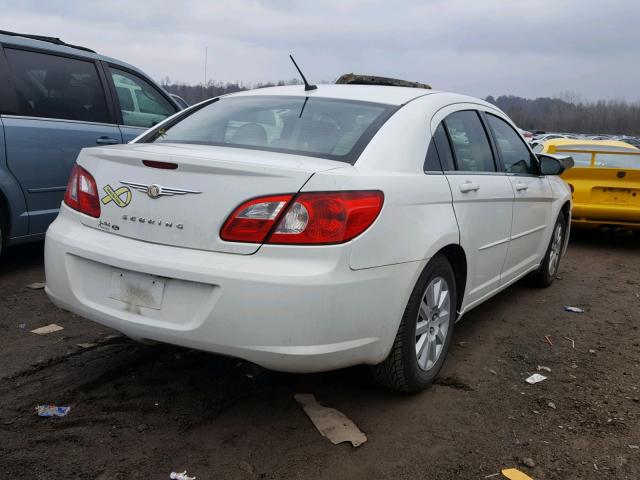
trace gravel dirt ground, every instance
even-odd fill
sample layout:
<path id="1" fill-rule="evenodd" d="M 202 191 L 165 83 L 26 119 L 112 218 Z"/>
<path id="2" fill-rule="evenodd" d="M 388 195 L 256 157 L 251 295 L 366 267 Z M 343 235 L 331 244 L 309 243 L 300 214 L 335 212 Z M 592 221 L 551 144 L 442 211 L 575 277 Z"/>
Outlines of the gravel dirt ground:
<path id="1" fill-rule="evenodd" d="M 640 243 L 632 238 L 609 238 L 594 234 L 574 235 L 557 280 L 550 289 L 534 289 L 522 281 L 468 314 L 456 327 L 450 355 L 436 384 L 420 395 L 402 395 L 377 387 L 364 367 L 314 375 L 292 375 L 258 371 L 235 360 L 169 346 L 148 346 L 135 343 L 112 331 L 53 307 L 42 290 L 29 290 L 26 285 L 44 279 L 41 243 L 5 250 L 0 261 L 0 479 L 167 479 L 171 471 L 186 471 L 200 479 L 344 479 L 482 479 L 507 467 L 517 467 L 535 479 L 640 479 Z M 342 411 L 368 435 L 368 441 L 356 449 L 347 444 L 333 445 L 319 434 L 294 399 L 294 393 L 312 393 L 325 405 Z M 33 413 L 35 404 L 71 405 L 71 412 L 65 418 L 40 418 Z M 524 382 L 540 365 L 551 369 L 547 380 L 531 386 Z M 29 330 L 51 323 L 65 328 L 42 337 Z M 585 314 L 566 313 L 563 305 L 584 307 Z M 78 343 L 96 343 L 92 348 L 79 348 Z"/>

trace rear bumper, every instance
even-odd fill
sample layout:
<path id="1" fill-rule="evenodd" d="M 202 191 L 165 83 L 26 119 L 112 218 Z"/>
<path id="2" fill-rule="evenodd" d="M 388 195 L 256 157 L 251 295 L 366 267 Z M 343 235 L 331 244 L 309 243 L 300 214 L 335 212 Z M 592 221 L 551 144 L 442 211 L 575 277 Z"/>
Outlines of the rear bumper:
<path id="1" fill-rule="evenodd" d="M 273 246 L 261 248 L 255 255 L 238 255 L 177 248 L 129 239 L 83 226 L 74 218 L 78 214 L 63 207 L 60 215 L 48 230 L 45 244 L 46 292 L 56 305 L 92 320 L 120 331 L 133 338 L 153 340 L 245 359 L 270 369 L 293 372 L 308 372 L 328 370 L 364 363 L 374 364 L 383 360 L 389 351 L 410 292 L 425 262 L 414 262 L 355 271 L 348 268 L 351 245 L 310 248 Z M 157 309 L 137 306 L 134 298 L 130 304 L 110 297 L 112 277 L 116 272 L 139 272 L 161 281 L 164 286 L 161 308 Z"/>
<path id="2" fill-rule="evenodd" d="M 581 203 L 573 204 L 572 219 L 572 225 L 576 227 L 595 228 L 602 225 L 616 225 L 628 228 L 635 229 L 640 228 L 640 206 L 634 205 L 589 204 Z"/>

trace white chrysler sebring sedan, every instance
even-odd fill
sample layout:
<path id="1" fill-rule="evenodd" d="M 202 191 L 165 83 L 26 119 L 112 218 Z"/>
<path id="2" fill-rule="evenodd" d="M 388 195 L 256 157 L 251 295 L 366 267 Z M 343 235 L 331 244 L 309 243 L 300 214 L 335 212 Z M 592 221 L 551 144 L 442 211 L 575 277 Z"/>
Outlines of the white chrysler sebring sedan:
<path id="1" fill-rule="evenodd" d="M 418 88 L 365 85 L 322 85 L 313 90 L 292 86 L 259 89 L 212 99 L 176 114 L 127 145 L 83 149 L 71 174 L 61 211 L 46 234 L 46 291 L 54 304 L 143 341 L 159 341 L 244 359 L 271 369 L 292 372 L 315 372 L 368 363 L 381 384 L 403 391 L 419 391 L 431 383 L 444 362 L 456 319 L 527 274 L 541 287 L 552 283 L 567 242 L 571 207 L 570 189 L 557 175 L 571 164 L 571 159 L 534 155 L 507 116 L 489 103 L 470 97 Z"/>

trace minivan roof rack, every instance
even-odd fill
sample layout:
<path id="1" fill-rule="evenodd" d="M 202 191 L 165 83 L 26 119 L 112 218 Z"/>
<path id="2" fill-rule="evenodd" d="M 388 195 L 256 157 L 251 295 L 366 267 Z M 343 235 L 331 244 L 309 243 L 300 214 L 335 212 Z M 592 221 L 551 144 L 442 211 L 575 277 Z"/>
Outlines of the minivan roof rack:
<path id="1" fill-rule="evenodd" d="M 69 44 L 56 37 L 40 36 L 41 35 L 25 34 L 19 33 L 0 30 L 0 34 L 13 36 L 17 36 L 32 39 L 46 42 L 58 45 L 77 49 L 93 53 L 97 53 L 95 51 L 85 47 Z"/>
<path id="2" fill-rule="evenodd" d="M 417 82 L 412 82 L 404 80 L 386 77 L 348 73 L 343 75 L 336 80 L 335 84 L 369 85 L 395 86 L 415 88 L 431 89 L 432 87 L 428 84 Z"/>

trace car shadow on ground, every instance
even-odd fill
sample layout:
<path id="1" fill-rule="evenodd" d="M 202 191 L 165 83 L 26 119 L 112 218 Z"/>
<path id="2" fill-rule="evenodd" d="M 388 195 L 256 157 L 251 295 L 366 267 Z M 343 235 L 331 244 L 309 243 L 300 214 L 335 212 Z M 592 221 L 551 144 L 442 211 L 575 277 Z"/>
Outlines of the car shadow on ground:
<path id="1" fill-rule="evenodd" d="M 620 231 L 593 229 L 572 229 L 569 244 L 569 248 L 573 245 L 602 248 L 607 249 L 613 248 L 634 251 L 640 250 L 640 230 L 634 231 Z"/>
<path id="2" fill-rule="evenodd" d="M 3 248 L 0 255 L 0 278 L 4 277 L 8 277 L 24 271 L 42 268 L 44 260 L 44 241 L 12 246 Z"/>

